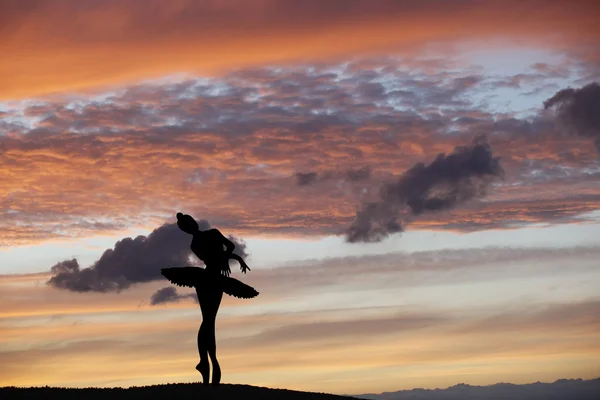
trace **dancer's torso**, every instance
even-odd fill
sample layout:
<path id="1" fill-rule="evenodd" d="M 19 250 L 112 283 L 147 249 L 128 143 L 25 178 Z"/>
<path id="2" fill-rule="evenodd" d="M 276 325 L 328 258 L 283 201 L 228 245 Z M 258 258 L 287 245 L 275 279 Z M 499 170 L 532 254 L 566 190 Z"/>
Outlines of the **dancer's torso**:
<path id="1" fill-rule="evenodd" d="M 216 229 L 212 229 L 205 231 L 199 231 L 194 234 L 191 245 L 191 249 L 197 257 L 205 263 L 207 271 L 216 272 L 220 273 L 223 263 L 228 262 L 221 236 Z"/>

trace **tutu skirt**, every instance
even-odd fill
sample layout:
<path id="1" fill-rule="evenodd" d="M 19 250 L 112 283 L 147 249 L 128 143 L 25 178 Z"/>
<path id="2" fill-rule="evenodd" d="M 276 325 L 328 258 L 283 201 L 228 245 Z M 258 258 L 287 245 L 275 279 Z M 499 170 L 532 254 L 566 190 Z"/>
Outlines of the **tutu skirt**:
<path id="1" fill-rule="evenodd" d="M 172 283 L 178 286 L 184 286 L 201 290 L 219 290 L 231 296 L 239 298 L 248 299 L 256 297 L 259 293 L 252 287 L 234 278 L 210 272 L 203 268 L 186 266 L 188 267 L 174 267 L 161 269 L 161 274 Z"/>

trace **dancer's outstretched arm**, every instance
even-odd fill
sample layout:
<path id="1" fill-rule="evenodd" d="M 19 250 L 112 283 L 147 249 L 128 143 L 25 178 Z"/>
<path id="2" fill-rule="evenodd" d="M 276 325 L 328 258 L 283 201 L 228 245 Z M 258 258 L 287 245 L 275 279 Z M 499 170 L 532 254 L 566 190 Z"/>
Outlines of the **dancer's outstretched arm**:
<path id="1" fill-rule="evenodd" d="M 242 257 L 238 255 L 233 253 L 234 248 L 235 250 L 235 245 L 232 241 L 227 238 L 219 231 L 215 229 L 220 236 L 223 243 L 226 247 L 226 250 L 228 258 L 237 260 L 239 262 L 241 271 L 245 273 L 250 270 L 249 266 L 245 262 Z"/>
<path id="2" fill-rule="evenodd" d="M 241 256 L 232 253 L 229 256 L 230 259 L 234 259 L 238 261 L 239 262 L 241 271 L 244 273 L 251 270 L 250 268 L 245 262 Z"/>

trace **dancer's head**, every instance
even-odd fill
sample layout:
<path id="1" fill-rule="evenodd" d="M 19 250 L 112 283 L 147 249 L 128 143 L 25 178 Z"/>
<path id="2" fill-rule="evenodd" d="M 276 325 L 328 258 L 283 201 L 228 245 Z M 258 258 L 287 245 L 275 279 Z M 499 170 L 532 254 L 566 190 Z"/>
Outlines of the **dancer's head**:
<path id="1" fill-rule="evenodd" d="M 189 234 L 193 234 L 199 230 L 199 226 L 192 216 L 178 212 L 176 216 L 177 216 L 177 224 L 180 229 L 185 232 Z"/>

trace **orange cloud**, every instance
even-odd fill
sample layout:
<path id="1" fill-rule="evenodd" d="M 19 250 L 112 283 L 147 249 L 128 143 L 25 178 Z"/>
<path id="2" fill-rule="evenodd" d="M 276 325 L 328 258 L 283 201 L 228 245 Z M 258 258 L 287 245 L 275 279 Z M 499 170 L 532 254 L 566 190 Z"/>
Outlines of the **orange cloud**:
<path id="1" fill-rule="evenodd" d="M 334 58 L 353 54 L 387 51 L 417 51 L 432 43 L 505 38 L 521 44 L 528 43 L 573 50 L 596 42 L 599 29 L 597 23 L 598 7 L 595 1 L 578 1 L 575 7 L 570 1 L 514 0 L 486 1 L 464 0 L 449 2 L 439 0 L 413 1 L 378 0 L 369 2 L 333 0 L 323 1 L 303 1 L 301 5 L 272 0 L 245 0 L 222 2 L 200 2 L 180 0 L 167 3 L 157 0 L 119 2 L 114 0 L 98 2 L 61 0 L 50 2 L 36 1 L 23 3 L 13 2 L 2 5 L 0 48 L 4 56 L 0 69 L 0 98 L 13 99 L 152 78 L 178 73 L 219 74 L 226 70 L 256 65 Z"/>
<path id="2" fill-rule="evenodd" d="M 449 213 L 424 216 L 411 222 L 414 229 L 431 227 L 466 231 L 504 227 L 533 222 L 576 222 L 578 216 L 599 209 L 600 190 L 595 169 L 597 155 L 584 138 L 559 136 L 551 120 L 542 114 L 527 118 L 489 112 L 472 98 L 497 84 L 497 79 L 471 73 L 447 72 L 440 64 L 425 71 L 396 63 L 395 59 L 372 59 L 345 66 L 337 64 L 317 66 L 313 70 L 283 69 L 242 70 L 217 80 L 190 79 L 172 83 L 135 85 L 99 98 L 83 97 L 75 101 L 57 99 L 35 104 L 12 104 L 0 126 L 7 133 L 0 138 L 0 209 L 4 211 L 0 224 L 1 245 L 16 245 L 102 233 L 115 233 L 134 226 L 153 229 L 172 219 L 176 211 L 183 210 L 237 235 L 339 235 L 349 226 L 360 202 L 374 197 L 381 185 L 419 162 L 429 164 L 439 154 L 471 142 L 476 134 L 487 133 L 495 157 L 499 155 L 506 179 L 490 189 L 485 201 L 468 204 Z M 554 79 L 565 72 L 549 69 L 529 76 L 538 83 Z M 317 177 L 307 185 L 297 186 L 297 172 Z M 365 168 L 371 173 L 360 179 L 351 179 L 347 173 Z"/>

